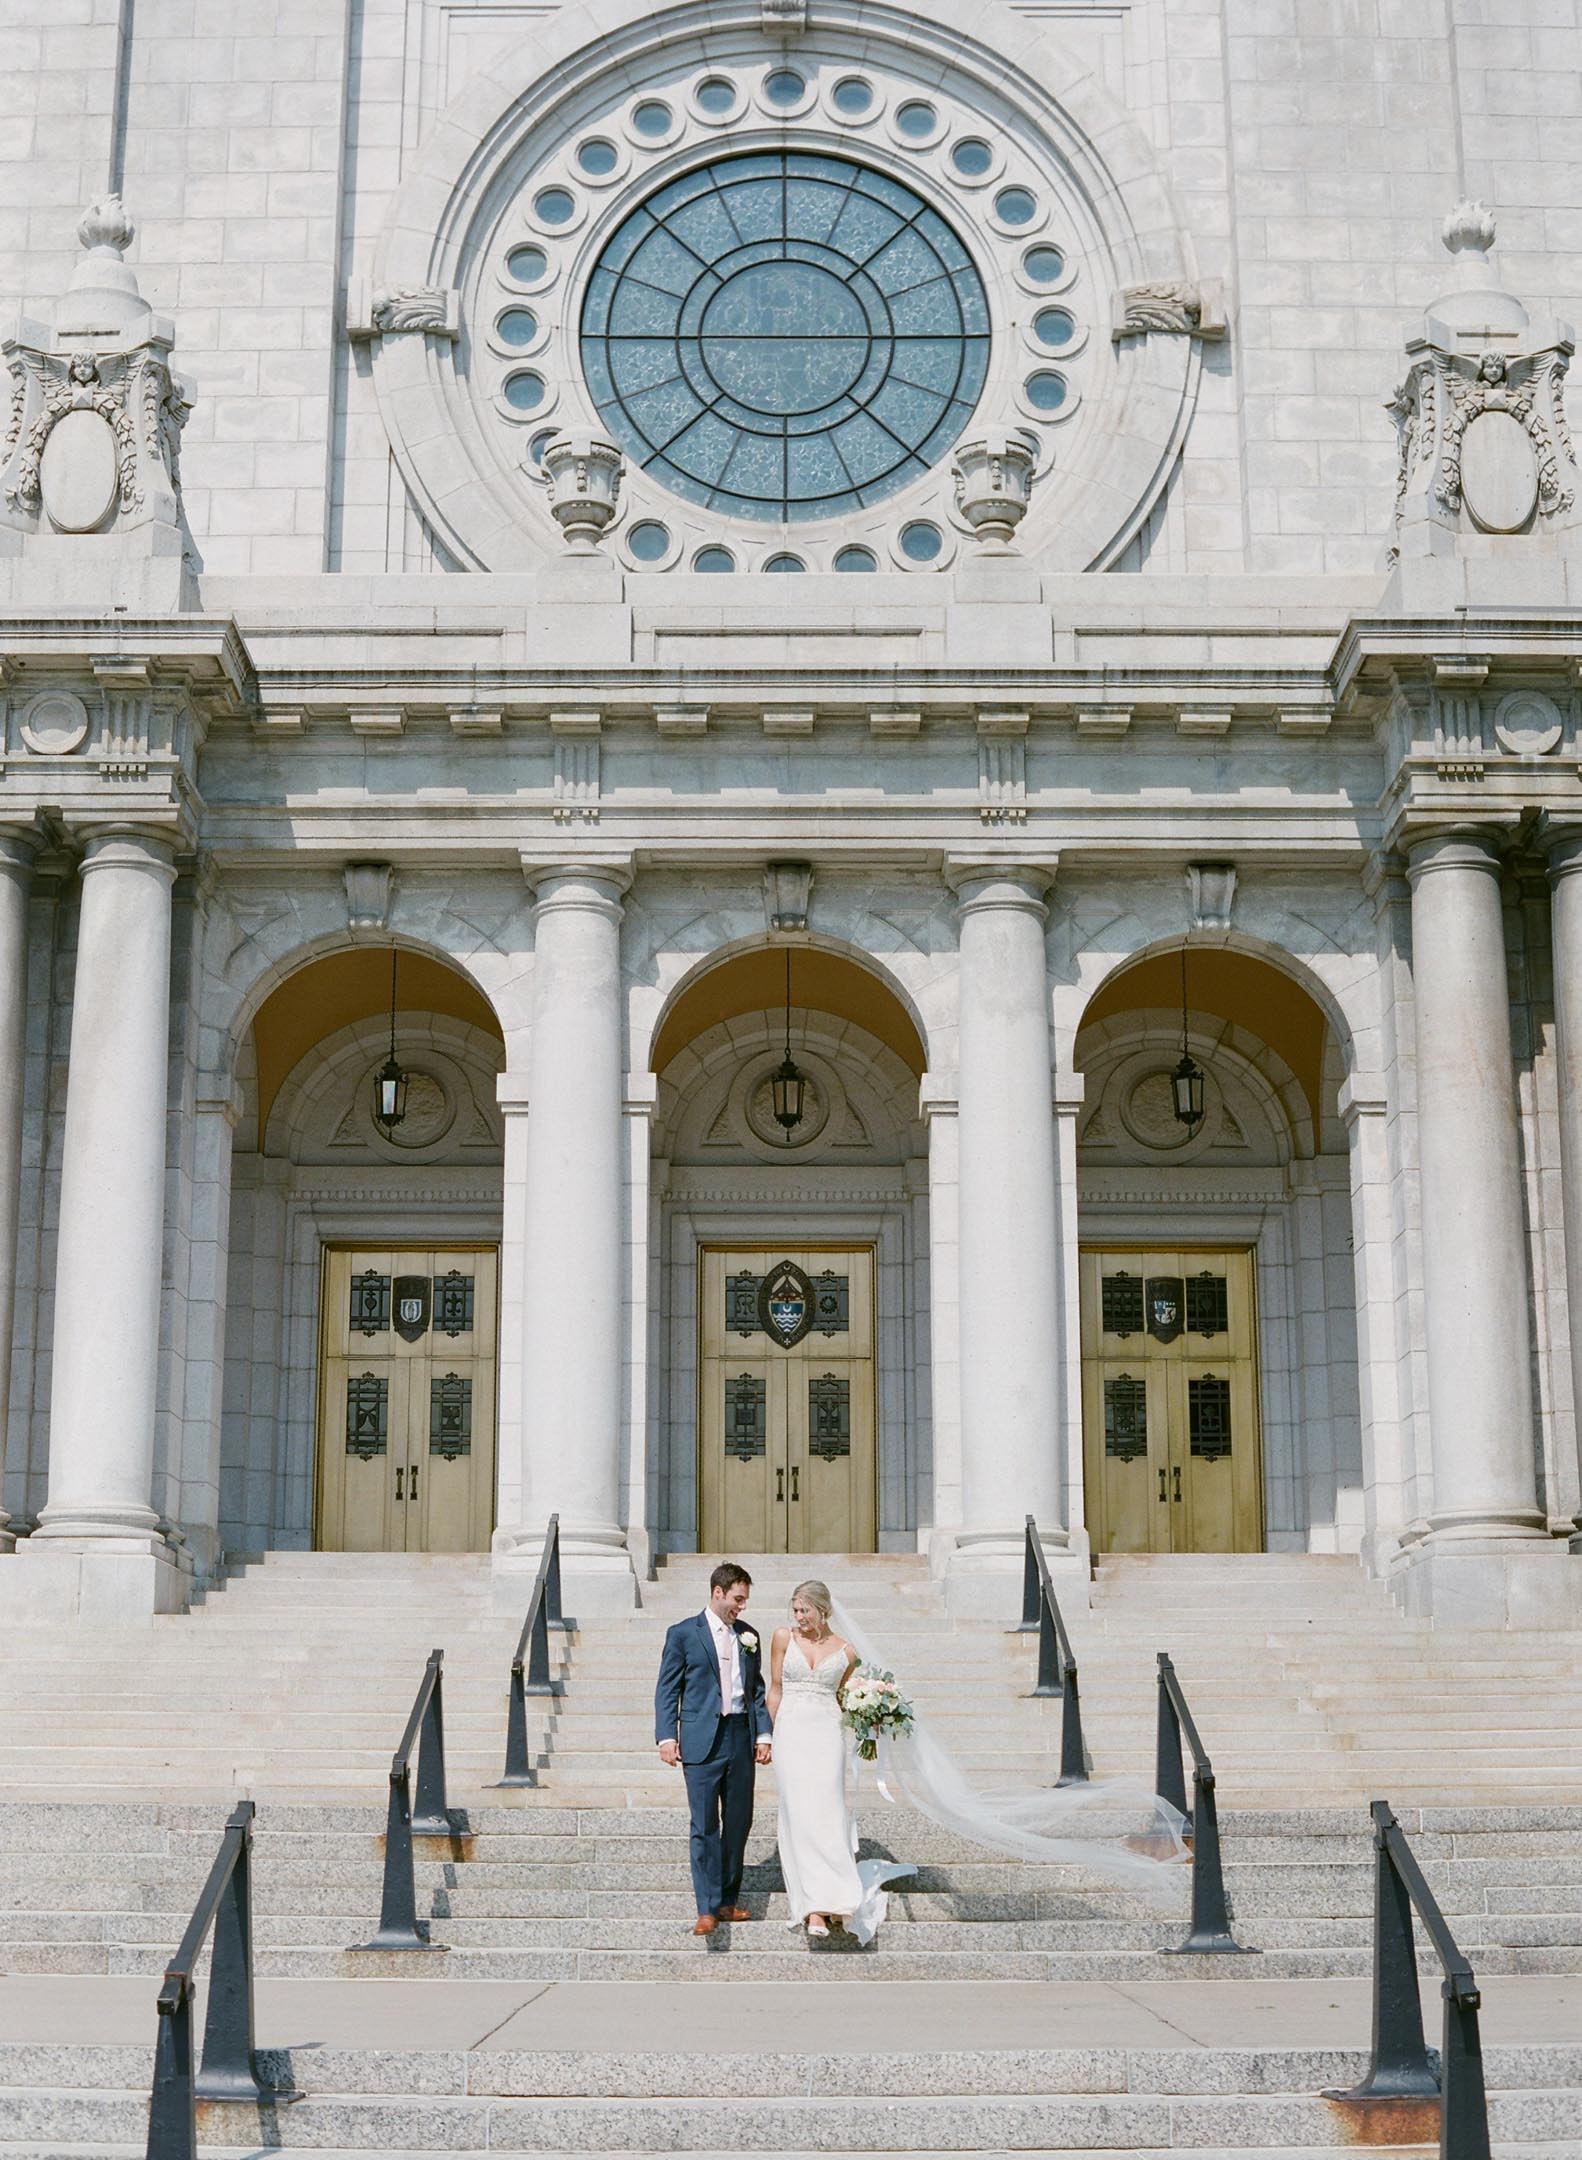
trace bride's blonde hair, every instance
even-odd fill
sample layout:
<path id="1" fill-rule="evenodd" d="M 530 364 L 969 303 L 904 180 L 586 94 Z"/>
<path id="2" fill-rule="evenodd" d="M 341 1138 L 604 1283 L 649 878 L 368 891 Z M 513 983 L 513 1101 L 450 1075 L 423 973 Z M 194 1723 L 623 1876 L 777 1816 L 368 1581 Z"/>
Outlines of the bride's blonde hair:
<path id="1" fill-rule="evenodd" d="M 790 1606 L 800 1600 L 812 1605 L 821 1615 L 826 1624 L 830 1621 L 833 1608 L 833 1598 L 828 1588 L 821 1580 L 809 1579 L 799 1584 L 791 1593 Z"/>

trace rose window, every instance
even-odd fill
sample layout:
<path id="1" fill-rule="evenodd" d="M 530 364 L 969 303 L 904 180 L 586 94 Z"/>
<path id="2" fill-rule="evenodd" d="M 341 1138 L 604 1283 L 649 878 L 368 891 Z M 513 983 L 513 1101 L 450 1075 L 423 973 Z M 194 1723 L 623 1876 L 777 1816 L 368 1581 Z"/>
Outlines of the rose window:
<path id="1" fill-rule="evenodd" d="M 964 431 L 982 392 L 989 366 L 989 305 L 978 270 L 947 222 L 907 186 L 867 166 L 817 153 L 769 152 L 718 159 L 660 188 L 624 217 L 598 256 L 583 302 L 580 343 L 585 380 L 603 421 L 630 458 L 672 493 L 717 511 L 782 523 L 832 516 L 880 502 L 930 472 Z"/>

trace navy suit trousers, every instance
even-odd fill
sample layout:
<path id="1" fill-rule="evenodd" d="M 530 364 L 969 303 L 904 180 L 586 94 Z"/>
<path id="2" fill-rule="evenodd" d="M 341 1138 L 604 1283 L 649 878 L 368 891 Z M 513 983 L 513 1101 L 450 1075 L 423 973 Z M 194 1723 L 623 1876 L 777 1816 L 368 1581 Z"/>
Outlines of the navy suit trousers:
<path id="1" fill-rule="evenodd" d="M 721 1718 L 715 1742 L 706 1759 L 683 1765 L 691 1816 L 691 1868 L 699 1915 L 710 1914 L 739 1900 L 746 1844 L 753 1819 L 755 1763 L 748 1718 L 745 1713 Z"/>

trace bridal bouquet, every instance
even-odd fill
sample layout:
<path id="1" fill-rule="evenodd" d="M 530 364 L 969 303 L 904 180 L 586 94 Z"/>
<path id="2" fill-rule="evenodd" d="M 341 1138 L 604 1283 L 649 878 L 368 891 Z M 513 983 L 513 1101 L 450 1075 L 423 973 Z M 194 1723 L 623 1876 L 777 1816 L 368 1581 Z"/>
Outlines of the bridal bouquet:
<path id="1" fill-rule="evenodd" d="M 864 1662 L 856 1667 L 842 1689 L 844 1723 L 856 1737 L 858 1755 L 865 1761 L 875 1761 L 881 1736 L 910 1733 L 914 1715 L 912 1703 L 903 1695 L 893 1675 Z"/>

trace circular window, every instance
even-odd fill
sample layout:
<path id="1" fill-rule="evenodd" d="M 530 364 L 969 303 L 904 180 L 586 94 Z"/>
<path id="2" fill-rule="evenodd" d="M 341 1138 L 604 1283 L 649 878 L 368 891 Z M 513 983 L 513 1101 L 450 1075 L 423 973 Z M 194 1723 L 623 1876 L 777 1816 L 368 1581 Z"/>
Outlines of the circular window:
<path id="1" fill-rule="evenodd" d="M 935 561 L 941 553 L 943 542 L 939 528 L 928 521 L 914 521 L 903 528 L 900 537 L 900 545 L 907 558 L 920 564 Z"/>
<path id="2" fill-rule="evenodd" d="M 634 560 L 650 563 L 663 560 L 670 548 L 670 534 L 668 528 L 658 521 L 644 520 L 634 525 L 629 533 L 627 543 Z"/>
<path id="3" fill-rule="evenodd" d="M 765 100 L 776 109 L 785 110 L 794 108 L 806 94 L 806 81 L 800 74 L 790 69 L 776 69 L 765 78 L 763 89 Z"/>
<path id="4" fill-rule="evenodd" d="M 1023 271 L 1028 280 L 1035 285 L 1052 286 L 1059 283 L 1065 272 L 1065 259 L 1060 249 L 1052 245 L 1040 244 L 1028 249 L 1022 260 Z"/>
<path id="5" fill-rule="evenodd" d="M 711 545 L 700 548 L 693 561 L 693 570 L 702 573 L 721 573 L 732 572 L 736 568 L 734 557 L 728 549 L 717 545 Z"/>
<path id="6" fill-rule="evenodd" d="M 1050 412 L 1058 410 L 1066 401 L 1067 385 L 1064 376 L 1053 370 L 1039 370 L 1027 379 L 1025 393 L 1029 403 L 1039 411 Z"/>
<path id="7" fill-rule="evenodd" d="M 719 161 L 666 184 L 629 215 L 607 242 L 589 281 L 581 323 L 581 354 L 587 382 L 604 424 L 633 459 L 676 494 L 719 510 L 776 521 L 827 517 L 880 501 L 923 475 L 946 454 L 969 420 L 988 372 L 989 316 L 983 285 L 962 243 L 944 220 L 904 184 L 843 159 L 802 152 L 757 154 Z"/>
<path id="8" fill-rule="evenodd" d="M 957 143 L 951 154 L 951 162 L 957 173 L 966 178 L 978 178 L 989 172 L 993 162 L 993 153 L 990 144 L 979 138 L 968 138 Z"/>
<path id="9" fill-rule="evenodd" d="M 699 111 L 710 118 L 724 118 L 735 108 L 737 93 L 734 84 L 726 77 L 712 76 L 700 81 L 694 92 L 694 100 Z"/>
<path id="10" fill-rule="evenodd" d="M 576 200 L 567 189 L 552 187 L 540 191 L 534 200 L 534 210 L 541 223 L 547 226 L 556 227 L 569 223 L 575 214 Z"/>
<path id="11" fill-rule="evenodd" d="M 1071 343 L 1076 331 L 1075 321 L 1069 312 L 1061 308 L 1044 308 L 1039 310 L 1034 320 L 1034 333 L 1040 344 L 1051 350 L 1061 350 Z"/>
<path id="12" fill-rule="evenodd" d="M 834 567 L 837 572 L 848 573 L 862 573 L 875 571 L 877 567 L 876 557 L 871 549 L 860 545 L 853 545 L 841 549 L 835 556 Z"/>
<path id="13" fill-rule="evenodd" d="M 507 257 L 507 269 L 512 278 L 525 285 L 534 284 L 544 276 L 548 266 L 548 259 L 543 249 L 531 245 L 514 248 Z"/>
<path id="14" fill-rule="evenodd" d="M 584 142 L 578 149 L 577 162 L 580 170 L 587 176 L 597 178 L 611 174 L 617 166 L 619 155 L 614 144 L 605 138 L 594 138 Z"/>
<path id="15" fill-rule="evenodd" d="M 1037 206 L 1036 199 L 1029 190 L 1016 186 L 1003 188 L 995 198 L 995 211 L 1005 226 L 1018 227 L 1030 223 L 1036 214 Z"/>
<path id="16" fill-rule="evenodd" d="M 805 565 L 799 557 L 788 553 L 779 553 L 768 558 L 763 565 L 764 571 L 770 573 L 798 573 L 805 571 Z"/>
<path id="17" fill-rule="evenodd" d="M 647 100 L 637 106 L 632 115 L 632 125 L 636 133 L 646 140 L 654 141 L 663 139 L 671 128 L 673 117 L 671 108 L 659 100 Z"/>
<path id="18" fill-rule="evenodd" d="M 914 100 L 902 104 L 896 112 L 895 123 L 901 134 L 912 140 L 923 140 L 932 134 L 936 125 L 936 111 L 932 105 L 924 101 Z"/>
<path id="19" fill-rule="evenodd" d="M 511 308 L 502 313 L 497 320 L 496 329 L 500 341 L 508 346 L 524 347 L 532 343 L 538 332 L 538 319 L 530 310 L 523 308 Z"/>
<path id="20" fill-rule="evenodd" d="M 546 394 L 544 379 L 534 371 L 517 371 L 505 380 L 504 393 L 507 403 L 516 410 L 526 412 L 534 410 L 543 403 Z"/>
<path id="21" fill-rule="evenodd" d="M 848 118 L 859 118 L 871 111 L 874 101 L 874 94 L 870 84 L 860 77 L 847 77 L 837 82 L 832 93 L 832 103 L 837 111 Z"/>
<path id="22" fill-rule="evenodd" d="M 528 445 L 527 455 L 534 467 L 541 467 L 544 454 L 549 444 L 556 439 L 557 430 L 553 427 L 542 429 L 533 435 Z"/>

